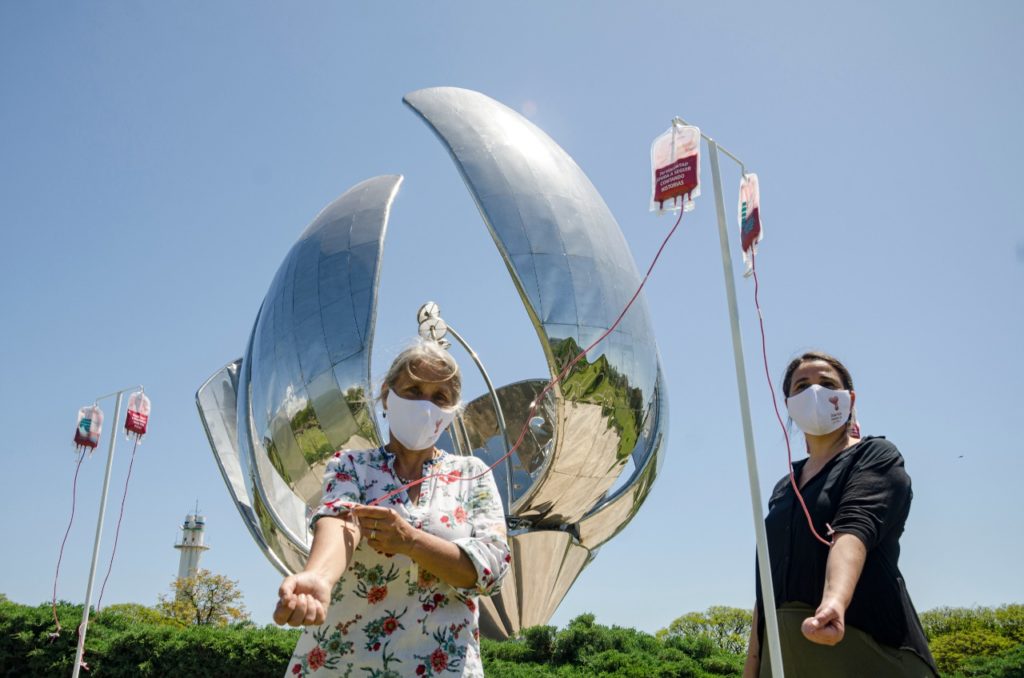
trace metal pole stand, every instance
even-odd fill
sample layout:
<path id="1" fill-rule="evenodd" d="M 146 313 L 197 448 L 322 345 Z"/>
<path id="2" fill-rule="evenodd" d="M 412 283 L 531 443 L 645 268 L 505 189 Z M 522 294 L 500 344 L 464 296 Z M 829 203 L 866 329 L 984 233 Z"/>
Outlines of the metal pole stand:
<path id="1" fill-rule="evenodd" d="M 91 600 L 105 515 L 107 498 L 117 435 L 117 425 L 120 419 L 120 409 L 124 393 L 140 387 L 136 385 L 96 399 L 96 402 L 112 395 L 117 395 L 115 410 L 108 448 L 108 458 L 106 464 L 94 545 L 81 624 L 78 629 L 78 642 L 72 678 L 78 678 L 82 667 L 86 634 L 89 620 Z"/>
<path id="2" fill-rule="evenodd" d="M 750 413 L 749 400 L 738 314 L 738 309 L 722 191 L 718 152 L 719 148 L 714 140 L 705 136 L 707 141 L 715 195 L 715 201 L 732 335 L 733 350 L 746 452 L 749 483 L 756 538 L 759 572 L 765 611 L 766 635 L 773 678 L 784 678 L 776 608 L 762 507 L 762 502 Z"/>

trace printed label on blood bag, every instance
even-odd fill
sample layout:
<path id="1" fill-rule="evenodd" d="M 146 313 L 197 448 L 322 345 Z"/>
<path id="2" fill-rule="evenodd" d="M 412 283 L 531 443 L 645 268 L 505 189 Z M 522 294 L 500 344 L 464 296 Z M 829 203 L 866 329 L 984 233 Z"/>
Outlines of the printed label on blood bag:
<path id="1" fill-rule="evenodd" d="M 92 421 L 89 419 L 82 419 L 79 423 L 74 438 L 74 445 L 82 447 L 95 448 L 98 443 L 98 436 L 92 434 L 91 430 Z"/>
<path id="2" fill-rule="evenodd" d="M 129 431 L 140 434 L 145 434 L 148 420 L 148 416 L 140 413 L 129 410 L 127 413 L 125 428 Z"/>
<path id="3" fill-rule="evenodd" d="M 674 119 L 670 128 L 655 139 L 651 147 L 651 196 L 650 209 L 663 214 L 669 202 L 669 210 L 680 209 L 687 211 L 694 209 L 693 199 L 700 195 L 700 144 L 701 136 L 698 128 L 683 124 L 681 120 Z"/>
<path id="4" fill-rule="evenodd" d="M 654 200 L 663 206 L 665 201 L 688 194 L 697 187 L 697 155 L 695 154 L 677 160 L 670 164 L 655 170 L 655 191 Z"/>
<path id="5" fill-rule="evenodd" d="M 754 207 L 748 214 L 746 208 L 746 203 L 744 203 L 743 210 L 746 214 L 742 221 L 741 228 L 741 240 L 742 250 L 749 251 L 753 244 L 757 241 L 760 234 L 760 226 L 759 207 Z"/>

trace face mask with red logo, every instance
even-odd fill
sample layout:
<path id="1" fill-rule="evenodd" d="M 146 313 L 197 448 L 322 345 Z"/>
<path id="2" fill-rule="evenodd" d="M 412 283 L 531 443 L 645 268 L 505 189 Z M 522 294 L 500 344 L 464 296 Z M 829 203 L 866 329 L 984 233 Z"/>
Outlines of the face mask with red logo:
<path id="1" fill-rule="evenodd" d="M 423 450 L 431 448 L 454 418 L 458 408 L 442 408 L 428 400 L 408 400 L 400 397 L 391 390 L 387 395 L 387 417 L 391 433 L 407 450 Z"/>
<path id="2" fill-rule="evenodd" d="M 812 435 L 825 435 L 833 432 L 847 423 L 850 417 L 852 402 L 850 390 L 834 390 L 818 385 L 811 385 L 799 393 L 787 398 L 786 403 L 791 418 L 804 433 Z"/>

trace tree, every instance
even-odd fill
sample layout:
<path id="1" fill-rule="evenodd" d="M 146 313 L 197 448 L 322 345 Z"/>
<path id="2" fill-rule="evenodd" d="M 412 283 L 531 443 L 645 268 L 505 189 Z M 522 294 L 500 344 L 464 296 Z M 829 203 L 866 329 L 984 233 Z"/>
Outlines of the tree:
<path id="1" fill-rule="evenodd" d="M 204 625 L 224 626 L 232 622 L 247 620 L 248 614 L 241 601 L 242 595 L 236 581 L 201 568 L 194 576 L 174 579 L 171 586 L 173 597 L 160 596 L 157 608 L 165 617 L 173 620 L 181 626 Z"/>
<path id="2" fill-rule="evenodd" d="M 704 612 L 690 612 L 671 622 L 668 628 L 659 630 L 656 635 L 661 639 L 666 639 L 674 636 L 687 637 L 703 636 L 709 638 L 716 647 L 734 654 L 743 654 L 746 650 L 752 623 L 752 614 L 750 610 L 723 606 L 711 606 Z"/>

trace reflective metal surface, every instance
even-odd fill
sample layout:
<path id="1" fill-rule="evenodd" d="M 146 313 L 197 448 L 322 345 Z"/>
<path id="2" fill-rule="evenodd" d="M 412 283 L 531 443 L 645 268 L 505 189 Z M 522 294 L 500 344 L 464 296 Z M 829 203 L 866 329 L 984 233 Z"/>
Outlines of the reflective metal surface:
<path id="1" fill-rule="evenodd" d="M 249 476 L 243 468 L 243 460 L 238 451 L 236 422 L 237 418 L 236 397 L 240 359 L 222 368 L 201 386 L 196 397 L 201 419 L 222 476 L 247 528 L 257 544 L 276 568 L 283 574 L 288 574 L 301 568 L 308 554 L 295 548 L 290 542 L 276 537 L 272 522 L 261 502 L 255 501 Z"/>
<path id="2" fill-rule="evenodd" d="M 481 633 L 492 638 L 504 638 L 516 635 L 523 627 L 547 623 L 556 610 L 558 605 L 585 566 L 593 559 L 593 552 L 581 546 L 570 533 L 552 530 L 538 530 L 512 534 L 509 541 L 513 558 L 511 568 L 500 591 L 488 598 L 480 598 L 481 615 L 480 622 Z"/>
<path id="3" fill-rule="evenodd" d="M 296 570 L 308 550 L 307 516 L 319 502 L 322 470 L 334 449 L 369 447 L 381 440 L 371 409 L 369 370 L 381 249 L 390 206 L 402 178 L 381 176 L 356 186 L 322 211 L 285 258 L 260 309 L 243 361 L 224 367 L 196 395 L 215 455 L 248 529 L 279 570 Z M 493 471 L 509 512 L 513 570 L 500 593 L 482 602 L 482 632 L 499 638 L 528 626 L 546 623 L 599 546 L 619 532 L 635 515 L 658 474 L 667 428 L 667 411 L 659 358 L 645 300 L 641 295 L 618 327 L 549 392 L 511 465 L 499 464 Z M 435 87 L 407 95 L 404 101 L 426 121 L 447 147 L 476 202 L 539 336 L 551 377 L 613 324 L 641 282 L 622 232 L 595 188 L 563 149 L 520 114 L 474 91 Z M 490 394 L 472 400 L 444 437 L 457 451 L 495 462 L 505 450 Z M 496 388 L 496 395 L 513 441 L 526 422 L 530 406 L 549 378 L 535 378 Z M 452 320 L 470 337 L 476 329 L 458 317 Z"/>
<path id="4" fill-rule="evenodd" d="M 478 93 L 455 88 L 433 88 L 408 94 L 404 100 L 425 119 L 448 147 L 478 205 L 535 324 L 552 374 L 611 325 L 641 280 L 622 233 L 600 195 L 573 160 L 541 130 L 514 111 Z M 514 513 L 550 525 L 576 522 L 594 508 L 617 477 L 627 456 L 632 455 L 638 475 L 656 449 L 637 437 L 652 401 L 659 361 L 645 301 L 641 296 L 616 330 L 570 373 L 555 392 L 560 402 L 552 462 L 513 507 Z"/>
<path id="5" fill-rule="evenodd" d="M 567 153 L 536 126 L 511 109 L 479 93 L 456 88 L 432 88 L 408 94 L 404 100 L 435 131 L 449 151 L 476 202 L 536 328 L 552 376 L 612 325 L 641 282 L 622 231 L 594 186 Z M 522 626 L 545 623 L 590 556 L 571 555 L 597 547 L 624 527 L 636 512 L 657 474 L 665 431 L 660 363 L 645 300 L 641 295 L 616 329 L 553 389 L 553 410 L 546 418 L 552 435 L 544 454 L 524 454 L 534 462 L 528 473 L 521 454 L 513 482 L 512 518 L 528 521 L 530 531 L 514 540 L 516 604 L 493 601 L 495 626 L 515 632 Z M 512 431 L 521 429 L 530 400 L 526 398 L 504 410 Z M 465 417 L 469 431 L 486 429 L 486 408 L 469 406 Z M 549 529 L 561 540 L 572 538 L 573 548 L 551 550 Z M 481 457 L 493 456 L 496 445 L 486 443 L 473 451 Z M 613 492 L 625 469 L 632 468 L 630 476 Z"/>
<path id="6" fill-rule="evenodd" d="M 323 468 L 334 449 L 374 447 L 380 439 L 372 412 L 370 374 L 370 360 L 381 250 L 390 207 L 403 178 L 387 175 L 362 182 L 328 205 L 302 234 L 279 268 L 257 317 L 245 355 L 237 370 L 235 428 L 209 424 L 226 418 L 227 407 L 212 398 L 212 383 L 226 384 L 222 370 L 196 396 L 219 465 L 249 529 L 259 531 L 258 541 L 275 566 L 301 570 L 311 539 L 307 520 L 320 499 Z"/>
<path id="7" fill-rule="evenodd" d="M 551 422 L 554 415 L 554 397 L 548 394 L 538 412 L 545 420 L 540 427 L 528 431 L 522 443 L 511 458 L 513 500 L 524 495 L 545 466 L 552 447 Z M 475 399 L 466 405 L 462 415 L 468 440 L 467 451 L 483 459 L 490 467 L 506 454 L 505 446 L 489 393 Z M 496 394 L 513 442 L 527 423 L 526 419 L 531 403 L 545 387 L 547 380 L 530 380 L 502 386 L 496 389 Z M 501 462 L 492 471 L 504 505 L 508 498 L 507 464 Z"/>

